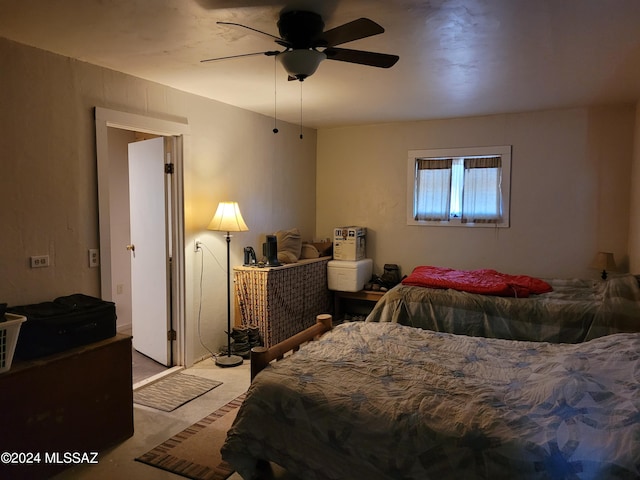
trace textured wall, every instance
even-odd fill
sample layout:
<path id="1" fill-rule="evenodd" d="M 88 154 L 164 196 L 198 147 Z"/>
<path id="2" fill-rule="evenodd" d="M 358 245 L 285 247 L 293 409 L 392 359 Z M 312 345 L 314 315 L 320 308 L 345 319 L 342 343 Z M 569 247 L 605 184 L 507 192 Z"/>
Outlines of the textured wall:
<path id="1" fill-rule="evenodd" d="M 630 176 L 633 141 L 634 108 L 629 106 L 595 109 L 574 109 L 444 120 L 326 129 L 320 130 L 318 140 L 318 184 L 317 236 L 330 235 L 333 227 L 347 225 L 367 226 L 367 256 L 374 258 L 374 271 L 380 273 L 385 263 L 396 263 L 408 274 L 416 265 L 427 264 L 465 269 L 492 268 L 508 272 L 547 276 L 596 276 L 589 266 L 597 250 L 613 251 L 620 265 L 626 268 L 628 257 L 627 237 L 629 224 Z M 511 209 L 511 227 L 507 229 L 406 226 L 407 150 L 415 149 L 466 147 L 512 144 Z"/>
<path id="2" fill-rule="evenodd" d="M 100 296 L 100 269 L 88 267 L 88 248 L 99 248 L 98 207 L 94 111 L 96 106 L 170 120 L 186 120 L 190 127 L 189 137 L 185 139 L 184 179 L 187 322 L 187 350 L 189 358 L 197 358 L 205 352 L 198 341 L 196 323 L 200 300 L 200 270 L 204 260 L 202 291 L 202 331 L 204 340 L 213 349 L 223 344 L 226 321 L 226 244 L 221 234 L 205 230 L 220 200 L 238 200 L 250 231 L 235 235 L 232 242 L 232 265 L 242 263 L 242 246 L 251 244 L 258 250 L 266 234 L 293 227 L 299 227 L 305 239 L 312 239 L 315 228 L 315 169 L 316 131 L 304 129 L 304 140 L 299 140 L 299 126 L 279 122 L 280 133 L 273 135 L 273 119 L 126 75 L 0 39 L 0 63 L 6 66 L 0 76 L 0 123 L 4 134 L 0 140 L 0 157 L 4 169 L 0 177 L 0 273 L 0 301 L 15 305 L 49 300 L 57 296 L 77 292 Z M 50 255 L 50 268 L 32 269 L 28 263 L 31 255 Z M 193 253 L 193 242 L 197 237 L 207 245 L 202 254 Z"/>

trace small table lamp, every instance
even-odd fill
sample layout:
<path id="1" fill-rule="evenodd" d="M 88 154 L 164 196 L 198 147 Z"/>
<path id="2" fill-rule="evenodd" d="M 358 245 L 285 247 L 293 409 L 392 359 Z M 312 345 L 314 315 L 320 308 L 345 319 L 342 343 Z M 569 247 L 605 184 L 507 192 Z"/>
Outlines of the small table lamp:
<path id="1" fill-rule="evenodd" d="M 231 232 L 245 231 L 249 230 L 243 219 L 237 202 L 220 202 L 213 218 L 207 228 L 209 230 L 226 232 L 227 250 L 227 345 L 227 354 L 217 356 L 215 360 L 217 365 L 224 367 L 228 367 L 237 366 L 243 363 L 243 357 L 231 354 L 231 313 L 230 250 Z"/>
<path id="2" fill-rule="evenodd" d="M 594 260 L 590 266 L 595 269 L 601 270 L 601 278 L 606 281 L 607 275 L 607 270 L 612 271 L 616 271 L 617 267 L 615 262 L 613 253 L 609 252 L 598 252 Z"/>

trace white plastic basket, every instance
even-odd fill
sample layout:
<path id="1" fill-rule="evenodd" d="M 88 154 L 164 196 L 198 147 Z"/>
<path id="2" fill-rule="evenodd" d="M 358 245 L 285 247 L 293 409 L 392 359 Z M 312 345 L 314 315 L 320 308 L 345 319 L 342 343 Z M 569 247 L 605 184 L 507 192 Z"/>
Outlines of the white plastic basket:
<path id="1" fill-rule="evenodd" d="M 12 362 L 17 341 L 21 325 L 26 319 L 26 317 L 9 313 L 5 314 L 6 321 L 0 323 L 0 373 L 8 371 L 11 367 Z"/>

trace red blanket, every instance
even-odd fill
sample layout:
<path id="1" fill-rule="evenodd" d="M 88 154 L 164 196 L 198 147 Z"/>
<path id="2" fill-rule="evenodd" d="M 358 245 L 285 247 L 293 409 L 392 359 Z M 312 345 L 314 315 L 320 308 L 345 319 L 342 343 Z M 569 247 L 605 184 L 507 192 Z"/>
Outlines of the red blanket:
<path id="1" fill-rule="evenodd" d="M 539 294 L 552 291 L 552 287 L 542 280 L 524 275 L 511 275 L 498 272 L 494 270 L 486 269 L 466 271 L 447 268 L 428 266 L 417 266 L 412 273 L 402 281 L 402 285 L 409 285 L 445 289 L 451 289 L 473 293 L 500 296 L 527 297 L 531 294 Z"/>

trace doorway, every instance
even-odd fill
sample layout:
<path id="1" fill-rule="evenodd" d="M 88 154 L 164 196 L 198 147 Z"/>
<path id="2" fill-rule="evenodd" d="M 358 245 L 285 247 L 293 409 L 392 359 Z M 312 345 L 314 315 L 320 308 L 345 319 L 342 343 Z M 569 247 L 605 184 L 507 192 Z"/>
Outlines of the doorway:
<path id="1" fill-rule="evenodd" d="M 166 147 L 159 162 L 173 165 L 167 170 L 165 190 L 154 194 L 153 203 L 166 206 L 166 222 L 159 227 L 166 232 L 166 279 L 166 298 L 160 302 L 166 306 L 166 321 L 158 327 L 157 336 L 164 342 L 165 356 L 158 360 L 167 366 L 185 365 L 184 312 L 184 239 L 182 188 L 182 136 L 187 130 L 186 124 L 167 121 L 104 109 L 96 108 L 96 127 L 100 231 L 101 289 L 103 299 L 115 301 L 118 315 L 118 331 L 135 333 L 134 300 L 140 292 L 131 279 L 133 248 L 129 220 L 131 209 L 129 194 L 129 144 L 155 138 Z M 157 282 L 157 275 L 146 284 L 155 286 Z M 149 354 L 144 345 L 141 349 L 145 355 Z M 136 336 L 147 338 L 147 332 Z M 155 318 L 159 317 L 155 313 L 148 316 Z"/>

